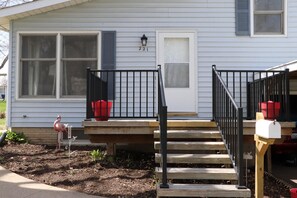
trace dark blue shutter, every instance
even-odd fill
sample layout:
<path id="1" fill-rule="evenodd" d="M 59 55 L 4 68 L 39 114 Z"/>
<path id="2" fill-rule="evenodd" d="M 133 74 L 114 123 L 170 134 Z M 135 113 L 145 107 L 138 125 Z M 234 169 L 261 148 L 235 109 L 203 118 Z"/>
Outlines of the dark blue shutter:
<path id="1" fill-rule="evenodd" d="M 101 57 L 101 69 L 104 70 L 114 70 L 116 67 L 116 32 L 114 31 L 103 31 L 102 34 L 102 39 L 101 46 L 102 44 Z M 107 82 L 108 99 L 110 100 L 115 99 L 115 74 L 111 72 L 107 72 L 109 73 L 105 73 L 102 75 L 102 79 Z"/>
<path id="2" fill-rule="evenodd" d="M 236 31 L 235 31 L 237 36 L 249 36 L 250 34 L 250 0 L 235 0 L 235 19 Z"/>

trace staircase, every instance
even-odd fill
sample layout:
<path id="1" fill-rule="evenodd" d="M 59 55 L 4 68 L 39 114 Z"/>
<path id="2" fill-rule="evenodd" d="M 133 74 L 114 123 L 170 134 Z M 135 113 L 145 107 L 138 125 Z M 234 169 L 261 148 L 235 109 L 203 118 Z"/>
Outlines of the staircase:
<path id="1" fill-rule="evenodd" d="M 171 129 L 167 131 L 168 145 L 167 144 L 168 151 L 167 160 L 168 166 L 167 171 L 167 175 L 169 182 L 169 188 L 161 188 L 157 185 L 157 197 L 250 197 L 251 193 L 249 189 L 236 189 L 237 176 L 225 147 L 224 143 L 221 138 L 220 132 L 214 128 L 209 128 L 205 127 L 201 128 L 186 128 L 187 123 L 183 123 L 184 128 L 182 127 L 175 127 L 175 129 Z M 159 130 L 154 132 L 155 143 L 154 145 L 157 153 L 160 149 L 160 141 L 159 143 L 160 134 Z M 159 166 L 155 168 L 156 177 L 160 180 L 162 176 L 162 170 Z M 156 163 L 160 164 L 162 154 L 156 153 L 155 158 Z"/>

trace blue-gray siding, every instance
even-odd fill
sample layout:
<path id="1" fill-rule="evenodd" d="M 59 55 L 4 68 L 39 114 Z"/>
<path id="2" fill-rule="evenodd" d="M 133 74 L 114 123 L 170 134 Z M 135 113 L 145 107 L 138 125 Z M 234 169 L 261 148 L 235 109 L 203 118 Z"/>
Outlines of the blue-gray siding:
<path id="1" fill-rule="evenodd" d="M 12 76 L 11 93 L 11 127 L 50 127 L 57 114 L 62 115 L 63 122 L 67 122 L 75 126 L 80 126 L 82 121 L 85 117 L 85 102 L 81 100 L 75 101 L 60 100 L 56 101 L 15 101 L 16 75 L 16 40 L 18 31 L 117 31 L 117 45 L 116 65 L 118 69 L 149 69 L 156 68 L 156 30 L 165 29 L 185 29 L 197 31 L 197 74 L 198 107 L 197 111 L 200 118 L 211 118 L 211 65 L 216 64 L 219 69 L 263 69 L 296 59 L 297 45 L 297 1 L 288 1 L 288 37 L 265 38 L 235 37 L 235 0 L 124 0 L 96 0 L 80 5 L 14 21 L 12 27 L 13 39 L 12 43 L 13 55 L 11 72 Z M 148 52 L 138 51 L 140 38 L 144 33 L 148 38 Z M 27 118 L 22 117 L 27 114 Z"/>

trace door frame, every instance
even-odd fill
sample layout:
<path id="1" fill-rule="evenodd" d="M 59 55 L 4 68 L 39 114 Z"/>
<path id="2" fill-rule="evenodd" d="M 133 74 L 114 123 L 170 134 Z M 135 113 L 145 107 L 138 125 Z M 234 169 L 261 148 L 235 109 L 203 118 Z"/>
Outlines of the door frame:
<path id="1" fill-rule="evenodd" d="M 184 33 L 186 34 L 189 33 L 194 35 L 193 41 L 194 43 L 193 48 L 194 52 L 193 62 L 194 80 L 194 103 L 194 112 L 192 113 L 197 113 L 198 116 L 198 75 L 197 71 L 198 73 L 197 51 L 197 31 L 189 29 L 158 29 L 160 30 L 156 30 L 156 66 L 158 66 L 161 56 L 160 58 L 159 47 L 159 39 L 160 33 L 165 34 L 167 33 L 173 35 L 171 34 L 177 33 L 175 34 Z"/>

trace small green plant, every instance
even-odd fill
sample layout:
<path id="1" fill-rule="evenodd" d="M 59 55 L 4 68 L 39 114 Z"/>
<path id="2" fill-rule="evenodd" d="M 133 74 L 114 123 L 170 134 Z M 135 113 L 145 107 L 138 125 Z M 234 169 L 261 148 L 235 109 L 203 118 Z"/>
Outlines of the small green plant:
<path id="1" fill-rule="evenodd" d="M 27 139 L 23 133 L 18 133 L 10 131 L 8 131 L 6 136 L 6 140 L 11 142 L 20 143 L 26 143 L 27 141 Z"/>
<path id="2" fill-rule="evenodd" d="M 90 154 L 93 161 L 99 161 L 104 159 L 105 157 L 105 153 L 101 151 L 99 149 L 91 151 L 91 153 Z"/>

